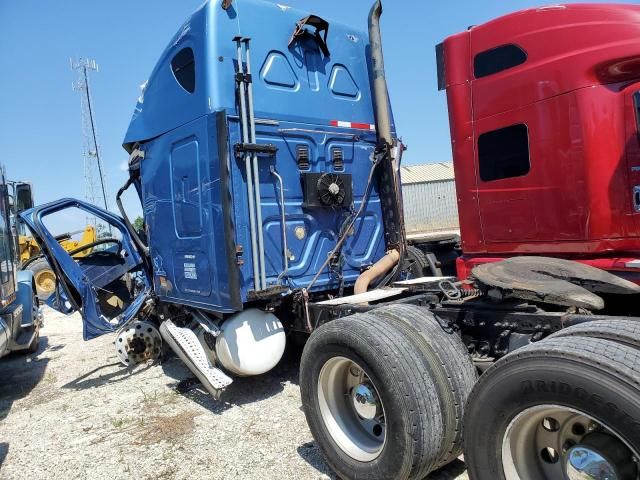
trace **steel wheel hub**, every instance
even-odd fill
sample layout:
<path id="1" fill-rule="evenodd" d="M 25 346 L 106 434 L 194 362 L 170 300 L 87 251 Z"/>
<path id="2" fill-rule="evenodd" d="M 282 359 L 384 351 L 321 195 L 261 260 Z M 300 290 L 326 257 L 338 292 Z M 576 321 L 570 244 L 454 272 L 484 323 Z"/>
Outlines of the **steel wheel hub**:
<path id="1" fill-rule="evenodd" d="M 546 480 L 556 479 L 579 480 L 639 480 L 638 457 L 626 443 L 614 432 L 584 413 L 566 407 L 551 405 L 542 405 L 527 409 L 514 418 L 506 430 L 502 447 L 502 461 L 505 477 L 511 480 Z"/>
<path id="2" fill-rule="evenodd" d="M 358 364 L 345 357 L 335 357 L 328 360 L 321 369 L 318 380 L 318 400 L 322 419 L 329 434 L 339 447 L 348 455 L 357 461 L 366 462 L 374 460 L 382 453 L 386 440 L 386 429 L 384 408 L 374 384 Z"/>
<path id="3" fill-rule="evenodd" d="M 160 355 L 161 351 L 162 339 L 160 333 L 154 325 L 145 321 L 135 321 L 119 332 L 116 338 L 115 345 L 118 357 L 123 364 L 130 367 L 143 362 L 157 359 Z"/>

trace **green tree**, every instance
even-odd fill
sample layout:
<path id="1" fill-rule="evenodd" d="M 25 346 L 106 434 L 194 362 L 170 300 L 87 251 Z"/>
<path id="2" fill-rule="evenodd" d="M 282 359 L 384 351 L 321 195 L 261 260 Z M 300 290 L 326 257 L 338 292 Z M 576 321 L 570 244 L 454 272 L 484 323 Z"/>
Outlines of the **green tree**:
<path id="1" fill-rule="evenodd" d="M 138 232 L 143 232 L 144 230 L 144 222 L 142 217 L 141 216 L 137 216 L 139 217 L 136 217 L 133 223 L 134 229 Z"/>

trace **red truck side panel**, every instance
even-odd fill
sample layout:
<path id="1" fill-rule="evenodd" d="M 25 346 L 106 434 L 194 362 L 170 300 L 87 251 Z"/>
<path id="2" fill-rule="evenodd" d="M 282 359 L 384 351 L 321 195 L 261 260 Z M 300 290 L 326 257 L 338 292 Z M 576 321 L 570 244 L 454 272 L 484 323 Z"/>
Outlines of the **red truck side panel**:
<path id="1" fill-rule="evenodd" d="M 475 154 L 471 101 L 471 88 L 469 64 L 464 62 L 452 62 L 447 64 L 446 78 L 447 84 L 447 94 L 453 157 L 463 159 L 473 159 Z M 476 188 L 476 173 L 474 164 L 471 162 L 455 167 L 455 177 L 458 200 L 460 223 L 460 227 L 463 232 L 462 236 L 466 242 L 475 245 L 482 242 L 482 230 Z M 450 37 L 444 44 L 444 59 L 469 58 L 469 36 L 467 32 Z"/>

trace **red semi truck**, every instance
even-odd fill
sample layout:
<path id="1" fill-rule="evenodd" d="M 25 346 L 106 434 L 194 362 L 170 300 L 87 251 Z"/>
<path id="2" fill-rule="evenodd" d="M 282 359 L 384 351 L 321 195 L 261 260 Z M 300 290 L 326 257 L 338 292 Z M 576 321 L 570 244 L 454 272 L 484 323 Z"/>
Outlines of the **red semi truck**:
<path id="1" fill-rule="evenodd" d="M 461 255 L 455 263 L 459 280 L 473 279 L 496 303 L 511 295 L 532 301 L 565 295 L 561 288 L 555 290 L 537 273 L 544 272 L 550 282 L 559 277 L 580 277 L 564 270 L 566 262 L 555 269 L 545 257 L 555 257 L 598 268 L 639 284 L 640 276 L 640 6 L 633 5 L 576 4 L 541 7 L 510 14 L 452 36 L 436 47 L 439 88 L 447 93 L 461 235 Z M 624 387 L 638 395 L 636 356 L 625 357 L 624 348 L 639 349 L 637 319 L 604 316 L 594 322 L 593 310 L 587 309 L 585 323 L 547 337 L 543 325 L 527 349 L 514 349 L 517 333 L 524 325 L 498 308 L 480 319 L 462 307 L 457 318 L 477 367 L 484 353 L 491 361 L 502 354 L 486 331 L 497 328 L 511 351 L 481 377 L 468 402 L 465 417 L 465 453 L 472 479 L 639 479 L 638 455 L 627 456 L 640 437 L 639 413 L 611 398 L 622 391 L 603 372 L 634 379 Z M 611 298 L 606 295 L 606 312 L 638 316 L 637 296 Z M 610 437 L 595 411 L 628 428 L 626 439 Z M 561 342 L 560 337 L 585 340 L 581 343 Z M 512 258 L 513 266 L 499 267 L 503 259 Z M 521 256 L 539 256 L 539 261 Z"/>
<path id="2" fill-rule="evenodd" d="M 634 5 L 556 5 L 514 13 L 448 38 L 438 48 L 439 87 L 447 92 L 463 254 L 458 261 L 458 275 L 464 280 L 476 264 L 516 255 L 548 255 L 575 259 L 619 274 L 636 282 L 640 281 L 640 111 L 640 9 Z"/>

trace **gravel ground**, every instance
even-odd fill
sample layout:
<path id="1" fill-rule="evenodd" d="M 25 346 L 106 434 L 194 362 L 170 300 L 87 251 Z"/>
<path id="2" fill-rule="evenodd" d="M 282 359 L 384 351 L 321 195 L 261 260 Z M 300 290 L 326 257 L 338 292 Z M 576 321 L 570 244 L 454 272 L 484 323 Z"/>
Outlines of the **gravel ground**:
<path id="1" fill-rule="evenodd" d="M 292 353 L 273 371 L 264 376 L 238 380 L 229 387 L 219 402 L 197 389 L 184 394 L 176 392 L 178 382 L 192 376 L 177 358 L 129 371 L 119 365 L 112 344 L 113 336 L 106 336 L 87 342 L 82 342 L 80 317 L 76 315 L 66 317 L 46 308 L 39 353 L 32 355 L 14 355 L 0 359 L 0 479 L 7 479 L 104 479 L 193 479 L 198 478 L 323 479 L 335 477 L 323 460 L 306 425 L 297 384 L 298 358 Z M 428 480 L 466 479 L 463 462 L 457 462 L 444 471 L 432 474 Z"/>

